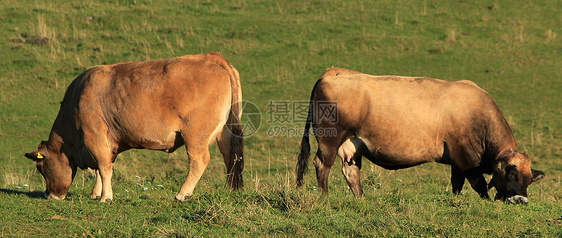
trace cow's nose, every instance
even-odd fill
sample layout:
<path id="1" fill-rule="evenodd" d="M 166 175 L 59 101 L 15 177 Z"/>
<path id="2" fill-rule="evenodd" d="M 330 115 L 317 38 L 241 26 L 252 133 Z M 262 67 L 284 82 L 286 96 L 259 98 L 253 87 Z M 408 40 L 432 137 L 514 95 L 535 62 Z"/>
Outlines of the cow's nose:
<path id="1" fill-rule="evenodd" d="M 63 200 L 65 199 L 65 195 L 59 196 L 54 195 L 52 194 L 48 194 L 50 195 L 46 195 L 47 200 L 48 199 L 59 200 Z"/>
<path id="2" fill-rule="evenodd" d="M 518 195 L 516 195 L 507 199 L 508 202 L 515 204 L 528 204 L 528 199 L 526 197 Z"/>

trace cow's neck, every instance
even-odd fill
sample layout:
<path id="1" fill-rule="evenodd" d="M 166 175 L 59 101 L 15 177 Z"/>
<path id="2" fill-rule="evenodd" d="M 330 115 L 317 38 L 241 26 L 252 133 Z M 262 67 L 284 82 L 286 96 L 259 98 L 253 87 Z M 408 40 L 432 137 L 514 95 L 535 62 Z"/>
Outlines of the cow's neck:
<path id="1" fill-rule="evenodd" d="M 76 128 L 74 116 L 76 113 L 75 108 L 70 106 L 68 103 L 63 100 L 61 107 L 52 127 L 47 144 L 47 147 L 51 152 L 64 153 L 63 148 L 63 144 L 67 149 L 72 148 L 71 144 L 76 142 L 79 132 L 73 128 Z M 65 95 L 66 100 L 67 95 Z"/>
<path id="2" fill-rule="evenodd" d="M 487 154 L 491 157 L 490 159 L 495 161 L 498 157 L 498 156 L 506 151 L 514 150 L 517 151 L 518 149 L 515 139 L 511 130 L 509 126 L 503 117 L 496 123 L 491 123 L 491 125 L 495 125 L 491 128 L 489 128 L 487 136 L 487 143 L 486 147 Z"/>
<path id="3" fill-rule="evenodd" d="M 61 153 L 61 149 L 64 142 L 62 137 L 53 129 L 50 134 L 49 138 L 46 144 L 47 149 L 51 152 L 60 153 Z"/>

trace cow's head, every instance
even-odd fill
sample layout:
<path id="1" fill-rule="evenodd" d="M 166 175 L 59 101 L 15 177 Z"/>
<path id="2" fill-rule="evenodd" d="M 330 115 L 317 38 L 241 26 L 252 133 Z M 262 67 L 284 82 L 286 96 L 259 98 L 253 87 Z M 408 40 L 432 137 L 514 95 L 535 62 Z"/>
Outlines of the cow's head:
<path id="1" fill-rule="evenodd" d="M 48 151 L 46 144 L 44 140 L 39 146 L 38 150 L 24 154 L 27 158 L 31 159 L 36 163 L 36 167 L 39 173 L 41 173 L 45 180 L 46 186 L 45 197 L 48 199 L 52 199 L 61 200 L 65 198 L 76 172 L 75 166 L 71 166 L 70 162 L 66 156 L 58 151 Z"/>
<path id="2" fill-rule="evenodd" d="M 512 203 L 519 203 L 526 204 L 528 203 L 527 194 L 527 187 L 532 183 L 544 177 L 544 173 L 541 171 L 531 169 L 531 160 L 526 154 L 520 153 L 514 149 L 510 149 L 500 154 L 496 162 L 492 179 L 489 184 L 488 188 L 496 187 L 497 191 L 495 199 L 500 200 L 506 200 Z"/>

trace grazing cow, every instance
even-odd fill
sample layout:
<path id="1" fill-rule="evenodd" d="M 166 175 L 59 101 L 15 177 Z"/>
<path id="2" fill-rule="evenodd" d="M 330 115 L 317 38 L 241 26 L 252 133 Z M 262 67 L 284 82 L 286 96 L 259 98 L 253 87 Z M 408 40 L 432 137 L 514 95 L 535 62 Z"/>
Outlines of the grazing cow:
<path id="1" fill-rule="evenodd" d="M 125 62 L 89 68 L 72 82 L 66 92 L 48 140 L 40 144 L 38 150 L 24 155 L 36 162 L 37 169 L 44 177 L 46 184 L 46 198 L 51 199 L 64 199 L 69 189 L 78 167 L 82 169 L 91 168 L 96 171 L 96 180 L 91 197 L 95 198 L 99 197 L 102 202 L 113 200 L 111 181 L 114 160 L 119 153 L 133 148 L 140 149 L 160 150 L 170 153 L 185 144 L 190 161 L 188 176 L 175 198 L 182 201 L 191 196 L 196 185 L 210 160 L 208 146 L 216 140 L 227 168 L 227 181 L 234 190 L 243 185 L 242 175 L 243 165 L 243 135 L 240 121 L 242 96 L 238 71 L 218 53 L 209 53 L 143 62 Z"/>
<path id="2" fill-rule="evenodd" d="M 310 153 L 309 132 L 311 123 L 318 143 L 318 150 L 314 160 L 319 188 L 327 193 L 328 175 L 337 155 L 342 158 L 342 172 L 349 186 L 357 197 L 363 193 L 360 181 L 361 160 L 363 156 L 378 165 L 387 169 L 401 169 L 428 162 L 437 162 L 452 165 L 451 183 L 455 194 L 460 193 L 466 178 L 477 193 L 483 198 L 489 198 L 487 190 L 493 187 L 497 189 L 496 199 L 507 200 L 514 203 L 527 203 L 527 188 L 529 184 L 543 177 L 545 173 L 530 169 L 531 161 L 527 155 L 519 152 L 513 135 L 498 106 L 490 95 L 470 81 L 451 82 L 429 78 L 390 76 L 373 76 L 345 69 L 333 68 L 326 71 L 317 82 L 312 91 L 308 117 L 305 127 L 297 168 L 297 186 L 302 186 Z M 315 106 L 317 102 L 333 102 L 336 107 L 334 111 L 337 120 L 333 120 L 333 115 L 326 116 L 326 110 Z M 494 174 L 488 185 L 482 174 Z M 333 129 L 337 133 L 320 133 Z"/>

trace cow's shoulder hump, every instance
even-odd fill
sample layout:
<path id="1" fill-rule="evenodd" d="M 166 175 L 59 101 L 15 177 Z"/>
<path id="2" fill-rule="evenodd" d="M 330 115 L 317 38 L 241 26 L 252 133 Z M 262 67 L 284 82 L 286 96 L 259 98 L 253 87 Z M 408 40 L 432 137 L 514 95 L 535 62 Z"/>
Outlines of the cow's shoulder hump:
<path id="1" fill-rule="evenodd" d="M 321 75 L 320 79 L 321 78 L 323 78 L 331 76 L 342 76 L 347 75 L 364 74 L 357 71 L 355 71 L 343 68 L 335 68 L 333 67 L 328 69 Z"/>

